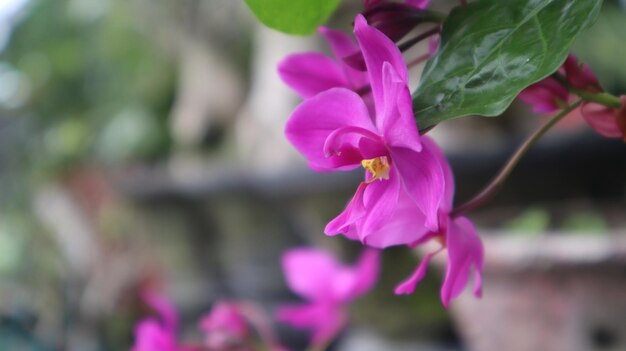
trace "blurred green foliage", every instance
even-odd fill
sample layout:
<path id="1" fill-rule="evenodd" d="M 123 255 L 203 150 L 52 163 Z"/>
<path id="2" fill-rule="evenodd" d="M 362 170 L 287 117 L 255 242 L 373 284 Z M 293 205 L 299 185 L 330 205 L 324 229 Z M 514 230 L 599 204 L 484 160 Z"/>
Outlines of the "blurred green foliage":
<path id="1" fill-rule="evenodd" d="M 546 209 L 535 207 L 533 207 L 526 210 L 511 220 L 504 224 L 504 228 L 511 232 L 522 232 L 526 234 L 533 234 L 540 235 L 550 228 L 550 214 Z"/>
<path id="2" fill-rule="evenodd" d="M 15 29 L 9 44 L 0 56 L 5 71 L 21 77 L 27 90 L 25 99 L 17 107 L 14 99 L 0 106 L 9 114 L 26 116 L 36 121 L 35 130 L 40 133 L 29 142 L 39 145 L 41 151 L 36 161 L 47 170 L 56 170 L 87 160 L 114 162 L 158 157 L 167 152 L 170 144 L 166 122 L 174 92 L 174 63 L 163 54 L 149 34 L 142 31 L 135 20 L 132 2 L 116 0 L 98 2 L 81 0 L 31 0 L 26 7 L 24 19 Z M 0 86 L 4 76 L 0 72 Z"/>
<path id="3" fill-rule="evenodd" d="M 561 227 L 567 232 L 578 232 L 584 234 L 606 234 L 609 229 L 609 225 L 601 213 L 591 212 L 582 212 L 573 214 L 565 218 Z"/>
<path id="4" fill-rule="evenodd" d="M 7 45 L 0 52 L 0 181 L 2 192 L 0 199 L 0 299 L 0 350 L 47 350 L 63 336 L 63 330 L 80 318 L 76 314 L 76 303 L 71 294 L 72 282 L 65 258 L 60 251 L 58 243 L 40 223 L 32 208 L 33 195 L 37 188 L 34 184 L 43 178 L 62 176 L 68 169 L 95 164 L 119 164 L 135 161 L 150 161 L 166 156 L 171 146 L 167 122 L 175 91 L 175 63 L 151 32 L 137 21 L 138 11 L 130 0 L 29 0 L 23 8 Z M 131 332 L 130 322 L 120 323 L 116 318 L 116 325 L 123 326 L 127 334 Z M 124 343 L 128 342 L 129 335 L 122 334 Z M 107 349 L 124 349 L 116 346 Z"/>
<path id="5" fill-rule="evenodd" d="M 617 93 L 623 93 L 626 89 L 626 71 L 624 68 L 624 57 L 626 57 L 626 17 L 626 11 L 619 8 L 616 1 L 610 2 L 607 1 L 601 12 L 600 19 L 588 30 L 582 33 L 575 44 L 573 50 L 581 58 L 583 62 L 588 63 L 593 70 L 598 76 L 604 87 L 608 90 Z"/>

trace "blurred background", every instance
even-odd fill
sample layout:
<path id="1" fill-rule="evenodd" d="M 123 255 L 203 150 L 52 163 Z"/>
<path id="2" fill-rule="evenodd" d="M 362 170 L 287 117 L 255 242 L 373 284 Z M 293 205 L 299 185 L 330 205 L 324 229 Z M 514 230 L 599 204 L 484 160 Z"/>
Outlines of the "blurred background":
<path id="1" fill-rule="evenodd" d="M 349 261 L 358 255 L 360 245 L 321 234 L 326 222 L 340 212 L 359 181 L 361 173 L 314 174 L 282 136 L 283 125 L 299 99 L 282 84 L 275 73 L 276 62 L 291 52 L 329 49 L 318 37 L 290 37 L 262 27 L 240 0 L 0 0 L 0 350 L 127 350 L 133 342 L 133 324 L 147 312 L 138 294 L 147 286 L 157 285 L 171 298 L 182 315 L 184 339 L 201 340 L 195 322 L 216 300 L 224 298 L 253 300 L 269 312 L 279 304 L 297 299 L 286 290 L 279 264 L 280 253 L 299 244 L 327 247 Z M 392 287 L 410 273 L 420 256 L 403 248 L 385 250 L 382 279 L 373 293 L 353 305 L 353 323 L 334 347 L 338 350 L 514 350 L 500 345 L 520 344 L 520 350 L 626 350 L 626 146 L 622 141 L 603 139 L 574 116 L 557 127 L 523 160 L 502 192 L 491 202 L 472 216 L 483 233 L 488 254 L 483 299 L 475 302 L 467 294 L 446 312 L 438 300 L 441 271 L 433 270 L 411 297 L 394 297 Z M 448 153 L 457 178 L 457 201 L 464 201 L 480 189 L 501 166 L 518 143 L 545 118 L 531 113 L 529 108 L 517 102 L 500 119 L 466 118 L 445 123 L 430 132 Z M 605 89 L 619 95 L 626 93 L 626 3 L 606 0 L 598 22 L 578 39 L 573 51 L 597 73 Z M 354 14 L 361 8 L 361 1 L 344 1 L 328 25 L 349 31 Z M 282 340 L 300 350 L 305 336 L 278 325 Z M 437 0 L 433 7 L 444 11 L 457 2 Z M 418 78 L 419 66 L 410 74 Z"/>

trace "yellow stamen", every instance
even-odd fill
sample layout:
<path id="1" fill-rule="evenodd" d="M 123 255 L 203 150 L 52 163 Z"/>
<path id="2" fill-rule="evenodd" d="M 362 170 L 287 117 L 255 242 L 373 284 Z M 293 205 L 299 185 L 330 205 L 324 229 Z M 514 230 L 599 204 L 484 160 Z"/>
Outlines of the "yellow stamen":
<path id="1" fill-rule="evenodd" d="M 363 160 L 362 159 L 361 163 L 364 168 L 373 176 L 366 182 L 370 183 L 377 179 L 381 180 L 385 180 L 389 179 L 390 165 L 386 156 L 382 156 L 371 159 Z"/>

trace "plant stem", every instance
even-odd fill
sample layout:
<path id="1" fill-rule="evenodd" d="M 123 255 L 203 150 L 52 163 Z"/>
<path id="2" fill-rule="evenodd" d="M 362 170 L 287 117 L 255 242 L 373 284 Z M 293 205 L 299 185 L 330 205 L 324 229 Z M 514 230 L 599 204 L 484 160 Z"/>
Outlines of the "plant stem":
<path id="1" fill-rule="evenodd" d="M 408 68 L 413 68 L 413 67 L 426 61 L 430 58 L 431 55 L 428 53 L 426 53 L 419 56 L 406 64 Z"/>
<path id="2" fill-rule="evenodd" d="M 610 107 L 615 108 L 621 107 L 621 102 L 618 97 L 606 92 L 595 93 L 573 87 L 567 80 L 565 77 L 557 72 L 552 75 L 556 80 L 560 83 L 570 92 L 582 98 L 583 100 L 593 102 Z"/>
<path id="3" fill-rule="evenodd" d="M 522 158 L 539 139 L 559 121 L 582 103 L 583 98 L 565 108 L 559 113 L 547 121 L 528 137 L 520 147 L 516 151 L 500 171 L 484 189 L 470 200 L 454 209 L 451 214 L 452 217 L 456 217 L 464 213 L 469 212 L 484 205 L 488 201 L 498 192 L 513 170 Z"/>
<path id="4" fill-rule="evenodd" d="M 430 30 L 420 34 L 413 38 L 406 41 L 398 46 L 399 50 L 402 52 L 406 51 L 414 45 L 423 40 L 431 36 L 439 33 L 440 31 L 440 27 L 438 26 Z"/>

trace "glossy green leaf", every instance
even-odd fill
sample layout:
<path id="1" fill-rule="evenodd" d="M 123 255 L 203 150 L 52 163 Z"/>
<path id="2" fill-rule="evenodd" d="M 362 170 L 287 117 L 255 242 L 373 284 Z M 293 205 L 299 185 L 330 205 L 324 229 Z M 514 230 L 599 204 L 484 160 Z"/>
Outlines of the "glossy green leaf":
<path id="1" fill-rule="evenodd" d="M 443 26 L 440 50 L 426 65 L 418 88 L 413 95 L 413 105 L 419 127 L 423 129 L 448 119 L 469 115 L 496 116 L 501 114 L 525 87 L 553 73 L 564 61 L 576 36 L 595 21 L 601 6 L 602 0 L 483 0 L 453 9 Z"/>
<path id="2" fill-rule="evenodd" d="M 290 34 L 305 35 L 313 33 L 318 26 L 324 23 L 333 12 L 339 4 L 341 0 L 244 0 L 251 10 L 262 23 L 271 28 Z"/>

